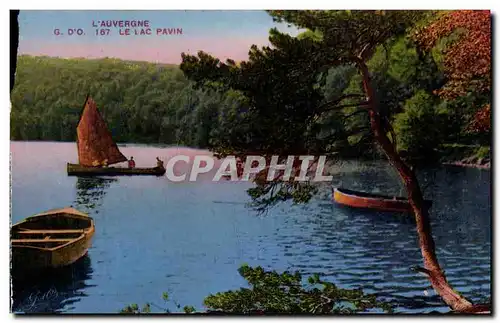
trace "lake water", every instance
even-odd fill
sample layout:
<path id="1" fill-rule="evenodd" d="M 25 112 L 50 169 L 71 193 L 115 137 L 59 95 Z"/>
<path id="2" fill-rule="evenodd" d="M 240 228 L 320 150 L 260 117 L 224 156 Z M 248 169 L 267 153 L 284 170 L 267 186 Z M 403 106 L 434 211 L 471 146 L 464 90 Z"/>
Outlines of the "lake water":
<path id="1" fill-rule="evenodd" d="M 280 270 L 298 270 L 307 275 L 316 273 L 344 288 L 362 287 L 367 292 L 374 293 L 396 305 L 396 312 L 417 313 L 449 310 L 435 294 L 426 278 L 411 271 L 409 267 L 422 264 L 414 222 L 407 216 L 354 210 L 338 206 L 331 202 L 330 188 L 326 186 L 317 197 L 307 205 L 281 204 L 261 216 L 246 206 L 249 183 L 211 182 L 207 176 L 196 182 L 170 183 L 166 177 L 127 177 L 87 179 L 67 176 L 65 163 L 77 161 L 76 145 L 72 143 L 12 142 L 12 223 L 45 210 L 72 205 L 95 218 L 96 231 L 89 254 L 63 274 L 20 289 L 15 294 L 13 310 L 22 312 L 116 313 L 130 303 L 152 303 L 152 311 L 161 311 L 163 292 L 182 305 L 192 305 L 201 310 L 204 297 L 209 294 L 247 286 L 236 270 L 244 263 Z M 490 171 L 467 168 L 444 168 L 428 171 L 420 177 L 426 197 L 434 200 L 431 216 L 438 257 L 452 286 L 471 300 L 478 301 L 490 297 L 491 279 L 491 210 Z M 375 192 L 400 194 L 400 185 L 397 177 L 385 163 L 344 163 L 335 170 L 334 185 Z M 120 148 L 126 156 L 134 156 L 138 167 L 154 166 L 156 155 L 165 160 L 180 152 L 192 155 L 207 152 L 180 148 L 159 148 L 129 145 Z"/>

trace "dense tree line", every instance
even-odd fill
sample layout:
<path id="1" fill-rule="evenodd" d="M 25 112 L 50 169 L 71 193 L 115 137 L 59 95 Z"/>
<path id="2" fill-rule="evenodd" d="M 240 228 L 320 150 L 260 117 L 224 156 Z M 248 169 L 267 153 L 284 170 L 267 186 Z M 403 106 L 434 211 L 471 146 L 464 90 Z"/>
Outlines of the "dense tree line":
<path id="1" fill-rule="evenodd" d="M 11 139 L 19 140 L 75 141 L 76 137 L 76 128 L 86 95 L 89 94 L 94 98 L 116 141 L 121 142 L 176 144 L 199 147 L 208 147 L 209 135 L 218 122 L 219 112 L 226 108 L 230 109 L 237 101 L 231 93 L 223 94 L 209 94 L 203 91 L 194 89 L 191 82 L 186 79 L 178 67 L 170 65 L 159 65 L 143 62 L 131 62 L 114 59 L 89 60 L 85 59 L 67 59 L 44 57 L 19 56 L 15 87 L 12 93 Z"/>

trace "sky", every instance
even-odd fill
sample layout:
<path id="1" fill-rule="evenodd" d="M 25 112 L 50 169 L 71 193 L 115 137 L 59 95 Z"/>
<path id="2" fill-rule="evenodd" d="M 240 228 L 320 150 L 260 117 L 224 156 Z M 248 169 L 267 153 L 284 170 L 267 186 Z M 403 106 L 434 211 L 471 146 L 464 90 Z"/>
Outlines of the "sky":
<path id="1" fill-rule="evenodd" d="M 238 61 L 247 59 L 249 47 L 253 44 L 261 46 L 268 45 L 268 30 L 274 27 L 294 35 L 298 33 L 297 29 L 273 22 L 271 17 L 264 11 L 69 11 L 29 11 L 21 10 L 19 17 L 20 35 L 19 54 L 56 56 L 68 58 L 73 57 L 98 58 L 105 57 L 175 64 L 181 63 L 181 52 L 194 54 L 201 49 L 223 60 L 230 58 Z M 119 35 L 125 33 L 125 27 L 102 27 L 109 30 L 109 35 L 96 35 L 97 25 L 103 21 L 120 21 L 149 20 L 151 35 L 134 35 L 135 29 L 140 34 L 142 27 L 130 28 L 129 35 Z M 158 29 L 168 28 L 172 31 L 182 29 L 182 34 L 156 34 Z M 82 34 L 77 36 L 77 29 L 81 29 Z M 73 35 L 69 35 L 68 29 L 73 29 Z M 56 35 L 55 29 L 59 30 L 60 35 Z"/>

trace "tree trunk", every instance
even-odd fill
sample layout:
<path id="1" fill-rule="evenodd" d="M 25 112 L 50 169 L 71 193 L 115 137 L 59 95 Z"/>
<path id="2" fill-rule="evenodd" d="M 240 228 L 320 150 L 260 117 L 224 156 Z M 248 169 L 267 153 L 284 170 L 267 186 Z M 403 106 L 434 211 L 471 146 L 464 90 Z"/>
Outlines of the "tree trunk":
<path id="1" fill-rule="evenodd" d="M 430 281 L 433 288 L 441 297 L 446 304 L 454 311 L 464 313 L 490 312 L 490 305 L 474 305 L 454 290 L 447 281 L 444 273 L 440 267 L 435 251 L 435 246 L 431 230 L 430 219 L 428 210 L 424 205 L 424 199 L 415 173 L 400 157 L 395 148 L 395 144 L 389 140 L 386 129 L 383 128 L 383 123 L 380 116 L 377 105 L 374 100 L 375 97 L 368 68 L 363 60 L 359 59 L 357 64 L 362 76 L 364 89 L 369 105 L 370 126 L 375 138 L 387 156 L 389 161 L 398 172 L 403 182 L 408 195 L 408 199 L 413 211 L 415 217 L 420 248 L 424 262 L 424 268 L 415 267 L 416 270 L 426 275 Z"/>
<path id="2" fill-rule="evenodd" d="M 19 10 L 10 10 L 10 91 L 12 92 L 15 82 L 15 76 L 17 65 L 17 59 L 19 40 L 19 24 L 18 20 Z"/>

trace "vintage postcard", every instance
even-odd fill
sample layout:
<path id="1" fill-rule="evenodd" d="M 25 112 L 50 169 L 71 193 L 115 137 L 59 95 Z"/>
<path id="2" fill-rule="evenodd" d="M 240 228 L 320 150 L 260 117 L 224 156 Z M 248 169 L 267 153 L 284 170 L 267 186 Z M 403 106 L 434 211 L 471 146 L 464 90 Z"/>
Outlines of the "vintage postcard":
<path id="1" fill-rule="evenodd" d="M 10 78 L 11 224 L 10 229 L 12 314 L 175 314 L 231 315 L 492 314 L 492 192 L 491 187 L 492 13 L 487 10 L 71 10 L 10 10 Z"/>

